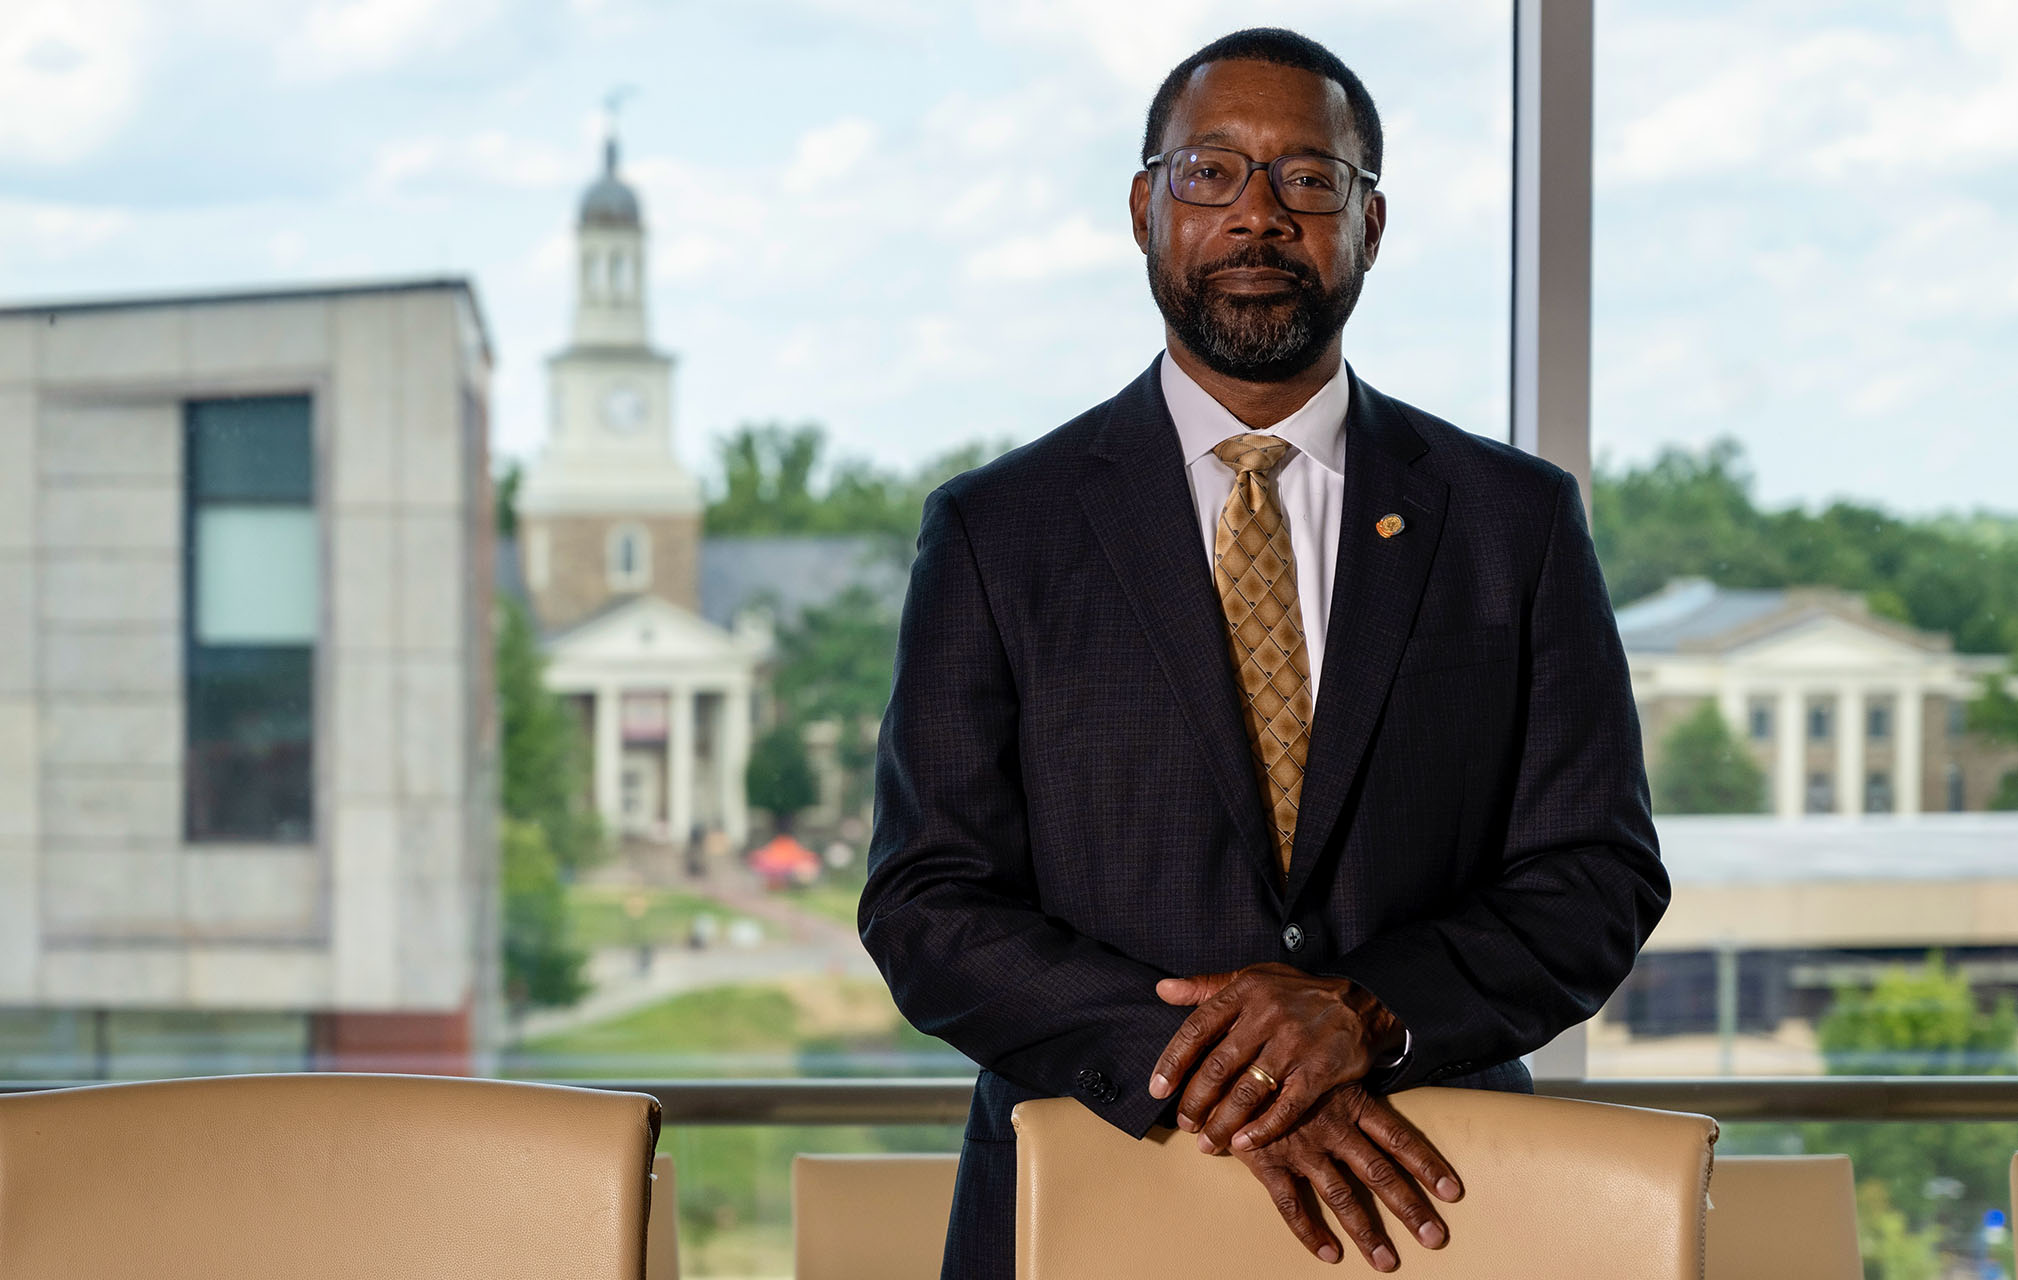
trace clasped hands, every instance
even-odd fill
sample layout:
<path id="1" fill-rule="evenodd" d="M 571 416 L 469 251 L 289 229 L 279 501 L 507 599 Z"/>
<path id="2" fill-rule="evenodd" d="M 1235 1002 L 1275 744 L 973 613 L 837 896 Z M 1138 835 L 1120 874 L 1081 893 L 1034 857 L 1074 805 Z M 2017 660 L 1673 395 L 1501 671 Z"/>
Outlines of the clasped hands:
<path id="1" fill-rule="evenodd" d="M 1340 1225 L 1376 1270 L 1392 1271 L 1400 1261 L 1366 1196 L 1375 1195 L 1427 1248 L 1442 1247 L 1448 1231 L 1422 1192 L 1425 1187 L 1447 1203 L 1463 1194 L 1455 1173 L 1419 1131 L 1361 1083 L 1375 1065 L 1391 1058 L 1403 1042 L 1399 1024 L 1371 993 L 1347 980 L 1310 974 L 1273 962 L 1231 972 L 1160 981 L 1156 993 L 1168 1004 L 1197 1006 L 1160 1055 L 1148 1088 L 1153 1097 L 1168 1098 L 1181 1086 L 1178 1127 L 1198 1134 L 1201 1151 L 1232 1151 L 1261 1182 L 1295 1236 L 1326 1263 L 1341 1260 L 1341 1246 L 1305 1190 L 1330 1207 Z"/>

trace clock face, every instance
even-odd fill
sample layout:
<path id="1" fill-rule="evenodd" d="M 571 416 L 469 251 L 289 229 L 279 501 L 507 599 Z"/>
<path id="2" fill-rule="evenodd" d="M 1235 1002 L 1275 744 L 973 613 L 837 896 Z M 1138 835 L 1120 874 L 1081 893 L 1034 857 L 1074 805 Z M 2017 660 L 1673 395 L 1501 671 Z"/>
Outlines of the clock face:
<path id="1" fill-rule="evenodd" d="M 611 430 L 626 434 L 636 431 L 645 424 L 648 412 L 646 399 L 639 389 L 629 384 L 618 384 L 607 391 L 602 401 L 601 412 L 604 424 Z"/>

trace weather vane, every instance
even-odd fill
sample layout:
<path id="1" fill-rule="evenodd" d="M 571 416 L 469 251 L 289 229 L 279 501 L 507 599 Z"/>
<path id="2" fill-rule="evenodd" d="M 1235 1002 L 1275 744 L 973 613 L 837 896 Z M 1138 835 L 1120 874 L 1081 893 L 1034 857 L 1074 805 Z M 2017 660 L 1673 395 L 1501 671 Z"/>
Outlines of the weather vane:
<path id="1" fill-rule="evenodd" d="M 604 107 L 607 136 L 613 139 L 616 134 L 618 117 L 624 101 L 638 93 L 638 89 L 631 85 L 621 85 L 611 89 L 604 98 Z"/>

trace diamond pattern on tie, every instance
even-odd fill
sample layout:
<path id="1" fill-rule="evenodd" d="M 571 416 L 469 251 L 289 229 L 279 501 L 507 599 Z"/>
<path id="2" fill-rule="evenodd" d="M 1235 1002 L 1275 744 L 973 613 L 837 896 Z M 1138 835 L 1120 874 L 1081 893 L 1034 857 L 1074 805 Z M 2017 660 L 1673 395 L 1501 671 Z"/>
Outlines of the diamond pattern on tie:
<path id="1" fill-rule="evenodd" d="M 1215 536 L 1214 574 L 1229 629 L 1230 646 L 1258 779 L 1274 833 L 1279 866 L 1286 880 L 1299 803 L 1314 706 L 1289 532 L 1270 476 L 1289 448 L 1286 441 L 1261 433 L 1244 433 L 1217 444 L 1213 453 L 1236 473 L 1233 486 L 1221 513 Z"/>

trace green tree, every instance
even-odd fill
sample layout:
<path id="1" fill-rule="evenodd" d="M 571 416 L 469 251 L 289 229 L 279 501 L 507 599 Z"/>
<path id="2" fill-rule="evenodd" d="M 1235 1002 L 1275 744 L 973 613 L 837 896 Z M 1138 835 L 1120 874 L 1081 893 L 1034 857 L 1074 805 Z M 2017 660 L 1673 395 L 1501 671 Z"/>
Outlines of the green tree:
<path id="1" fill-rule="evenodd" d="M 846 804 L 852 809 L 860 800 L 864 777 L 873 761 L 873 734 L 885 710 L 891 689 L 898 620 L 893 609 L 868 588 L 857 585 L 846 588 L 828 603 L 804 608 L 798 621 L 777 634 L 777 664 L 772 687 L 788 718 L 799 725 L 827 719 L 839 725 L 837 756 L 847 782 Z"/>
<path id="2" fill-rule="evenodd" d="M 573 1005 L 588 989 L 582 971 L 585 955 L 571 941 L 567 900 L 560 865 L 538 823 L 506 819 L 501 825 L 504 913 L 503 943 L 506 997 L 512 1008 Z"/>
<path id="3" fill-rule="evenodd" d="M 819 424 L 760 423 L 741 426 L 719 443 L 723 489 L 707 507 L 704 527 L 709 534 L 866 534 L 886 537 L 900 561 L 907 560 L 916 536 L 925 495 L 952 476 L 986 461 L 1002 448 L 974 442 L 937 456 L 909 474 L 878 467 L 862 459 L 827 460 L 828 440 Z"/>
<path id="4" fill-rule="evenodd" d="M 749 804 L 771 813 L 781 829 L 789 829 L 794 815 L 818 801 L 817 780 L 804 744 L 803 729 L 795 722 L 785 721 L 772 728 L 753 742 L 745 776 Z"/>
<path id="5" fill-rule="evenodd" d="M 1886 1184 L 1866 1179 L 1856 1187 L 1859 1247 L 1867 1280 L 1937 1280 L 1942 1269 L 1938 1249 L 1940 1234 L 1936 1229 L 1913 1230 L 1905 1214 L 1893 1206 Z"/>
<path id="6" fill-rule="evenodd" d="M 1891 966 L 1870 988 L 1842 987 L 1817 1029 L 1828 1073 L 1906 1075 L 2011 1074 L 2018 1069 L 2018 1015 L 2007 997 L 1985 1010 L 1965 975 L 1934 954 L 1921 967 Z M 1841 1151 L 1850 1155 L 1861 1185 L 1880 1184 L 1887 1202 L 1902 1212 L 1913 1231 L 1935 1231 L 1957 1251 L 1968 1246 L 1967 1233 L 1987 1209 L 2005 1201 L 2008 1164 L 2018 1144 L 2018 1123 L 1962 1124 L 1833 1123 L 1801 1126 L 1802 1144 L 1810 1151 Z M 1913 1280 L 1918 1249 L 1900 1233 L 1892 1244 L 1902 1256 L 1895 1269 L 1873 1272 L 1882 1280 Z M 1959 1198 L 1929 1196 L 1935 1178 L 1953 1178 L 1962 1185 Z"/>
<path id="7" fill-rule="evenodd" d="M 1642 598 L 1679 576 L 1699 576 L 1729 587 L 1831 586 L 1863 595 L 1876 614 L 1952 635 L 1958 650 L 2001 653 L 2018 643 L 2018 521 L 1983 514 L 1970 518 L 1905 519 L 1860 503 L 1835 503 L 1815 513 L 1798 507 L 1765 511 L 1753 501 L 1753 478 L 1738 443 L 1725 438 L 1698 452 L 1669 448 L 1650 463 L 1622 470 L 1600 465 L 1592 482 L 1593 535 L 1615 604 Z"/>
<path id="8" fill-rule="evenodd" d="M 2018 770 L 2009 770 L 2000 777 L 1998 784 L 1986 804 L 1987 810 L 2005 812 L 2018 811 Z"/>
<path id="9" fill-rule="evenodd" d="M 499 605 L 496 670 L 502 743 L 500 798 L 505 816 L 539 826 L 561 870 L 570 876 L 600 861 L 606 853 L 604 833 L 589 800 L 587 785 L 587 744 L 572 712 L 544 683 L 545 664 L 526 608 L 517 600 L 503 599 Z"/>
<path id="10" fill-rule="evenodd" d="M 1766 804 L 1766 776 L 1744 744 L 1732 734 L 1715 704 L 1705 701 L 1693 714 L 1676 724 L 1663 741 L 1662 759 L 1653 781 L 1655 812 L 1679 814 L 1725 814 L 1762 812 Z"/>
<path id="11" fill-rule="evenodd" d="M 543 663 L 526 609 L 508 597 L 498 605 L 495 668 L 501 732 L 500 800 L 504 818 L 501 829 L 504 985 L 512 1007 L 572 1004 L 586 989 L 580 973 L 586 956 L 569 938 L 565 881 L 600 858 L 604 851 L 603 831 L 586 798 L 585 742 L 566 706 L 543 685 Z"/>

